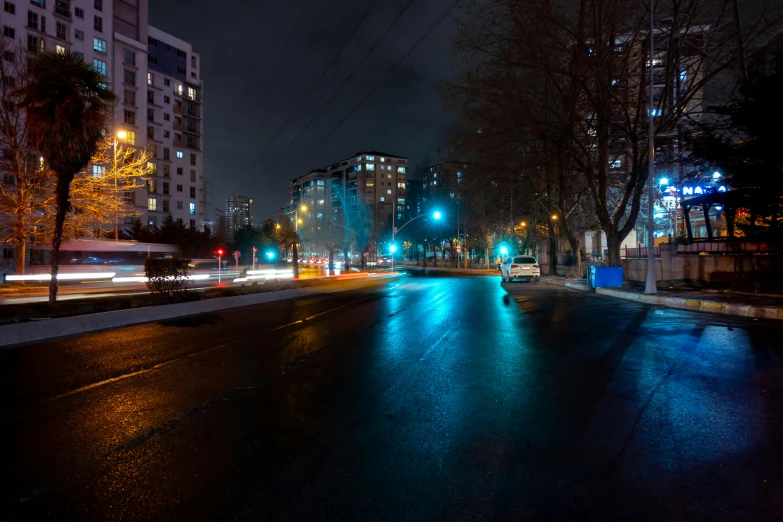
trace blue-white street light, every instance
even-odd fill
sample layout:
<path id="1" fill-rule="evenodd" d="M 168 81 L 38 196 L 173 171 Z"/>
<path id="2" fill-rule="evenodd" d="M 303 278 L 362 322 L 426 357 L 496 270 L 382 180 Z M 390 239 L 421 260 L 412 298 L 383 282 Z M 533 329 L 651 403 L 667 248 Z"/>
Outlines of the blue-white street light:
<path id="1" fill-rule="evenodd" d="M 433 217 L 436 221 L 437 220 L 441 219 L 442 215 L 440 211 L 436 211 L 433 213 Z"/>
<path id="2" fill-rule="evenodd" d="M 669 183 L 669 182 L 668 178 L 663 177 L 665 178 L 661 178 L 659 182 L 660 185 L 668 185 Z"/>

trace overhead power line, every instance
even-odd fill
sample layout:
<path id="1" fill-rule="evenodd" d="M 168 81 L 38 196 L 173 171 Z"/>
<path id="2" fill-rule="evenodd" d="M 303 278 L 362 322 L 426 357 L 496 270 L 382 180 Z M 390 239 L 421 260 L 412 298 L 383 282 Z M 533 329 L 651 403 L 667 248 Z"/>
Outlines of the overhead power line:
<path id="1" fill-rule="evenodd" d="M 336 130 L 352 116 L 355 112 L 376 90 L 419 46 L 461 2 L 463 0 L 456 0 L 454 4 L 443 12 L 439 18 L 435 20 L 424 34 L 417 41 L 395 64 L 373 87 L 365 96 L 360 99 L 358 103 L 354 105 L 352 109 L 327 132 L 324 136 L 332 135 Z M 303 157 L 307 157 L 311 154 L 315 147 L 314 145 Z M 320 143 L 320 140 L 315 143 Z"/>
<path id="2" fill-rule="evenodd" d="M 306 13 L 307 9 L 303 8 L 295 25 L 290 37 L 286 43 L 285 51 L 280 56 L 275 65 L 274 69 L 262 91 L 261 100 L 265 100 L 273 81 L 276 77 L 285 58 L 290 50 L 292 42 L 293 42 Z M 272 104 L 267 104 L 267 110 L 263 118 L 261 118 L 262 124 L 260 130 L 266 122 L 272 107 Z"/>
<path id="3" fill-rule="evenodd" d="M 299 113 L 307 101 L 323 80 L 327 73 L 332 68 L 355 35 L 379 0 L 374 0 L 364 12 L 353 28 L 349 36 L 344 42 L 340 49 L 322 72 L 319 78 L 311 88 L 305 97 L 298 105 L 295 110 L 272 137 L 261 152 L 250 166 L 251 168 L 255 162 L 263 156 L 270 146 L 285 129 L 289 124 Z"/>
<path id="4" fill-rule="evenodd" d="M 339 94 L 361 68 L 368 58 L 383 41 L 404 15 L 416 0 L 410 0 L 387 29 L 382 36 L 368 51 L 362 59 L 354 68 L 328 100 L 321 106 L 319 110 L 275 159 L 270 165 L 270 167 L 275 165 L 279 160 L 289 149 L 311 126 L 314 122 L 324 111 Z"/>

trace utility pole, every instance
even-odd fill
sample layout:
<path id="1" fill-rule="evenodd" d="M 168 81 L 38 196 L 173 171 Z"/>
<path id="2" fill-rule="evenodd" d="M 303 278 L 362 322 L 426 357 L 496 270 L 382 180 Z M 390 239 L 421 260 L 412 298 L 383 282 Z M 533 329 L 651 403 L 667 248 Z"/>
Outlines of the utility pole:
<path id="1" fill-rule="evenodd" d="M 654 64 L 654 0 L 650 0 L 650 15 L 649 54 L 650 65 L 648 69 L 649 89 L 648 112 L 648 136 L 649 148 L 648 171 L 648 196 L 649 200 L 648 211 L 648 267 L 645 290 L 645 294 L 653 294 L 657 293 L 655 269 L 654 242 L 654 210 L 655 194 L 654 171 L 654 157 L 655 153 L 654 144 L 654 111 L 653 88 Z"/>

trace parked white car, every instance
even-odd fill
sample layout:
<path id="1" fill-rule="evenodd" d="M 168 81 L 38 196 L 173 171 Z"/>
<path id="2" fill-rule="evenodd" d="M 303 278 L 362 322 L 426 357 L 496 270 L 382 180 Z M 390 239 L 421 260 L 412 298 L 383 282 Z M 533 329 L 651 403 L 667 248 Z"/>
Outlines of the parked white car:
<path id="1" fill-rule="evenodd" d="M 501 266 L 501 272 L 502 280 L 506 282 L 511 282 L 515 279 L 523 279 L 536 282 L 540 281 L 540 266 L 536 258 L 529 256 L 510 256 L 506 258 Z"/>

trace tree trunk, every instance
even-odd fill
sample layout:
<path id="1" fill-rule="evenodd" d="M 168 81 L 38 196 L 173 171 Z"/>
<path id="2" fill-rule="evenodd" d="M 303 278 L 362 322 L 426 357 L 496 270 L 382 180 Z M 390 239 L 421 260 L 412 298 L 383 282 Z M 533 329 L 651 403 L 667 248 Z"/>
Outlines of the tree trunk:
<path id="1" fill-rule="evenodd" d="M 70 182 L 63 176 L 58 176 L 57 184 L 55 225 L 52 242 L 51 263 L 51 276 L 49 288 L 49 304 L 52 305 L 56 304 L 56 300 L 58 288 L 57 281 L 57 276 L 59 272 L 59 252 L 62 240 L 64 223 L 69 204 L 69 196 Z"/>
<path id="2" fill-rule="evenodd" d="M 329 259 L 328 263 L 329 271 L 329 275 L 334 275 L 334 249 L 330 247 L 329 252 Z"/>
<path id="3" fill-rule="evenodd" d="M 343 248 L 344 263 L 343 266 L 343 271 L 345 271 L 349 270 L 350 266 L 350 261 L 348 255 L 348 249 L 345 245 Z"/>
<path id="4" fill-rule="evenodd" d="M 298 252 L 296 243 L 294 242 L 292 245 L 292 254 L 293 276 L 294 280 L 299 278 L 299 267 Z"/>
<path id="5" fill-rule="evenodd" d="M 437 249 L 434 243 L 432 244 L 433 256 L 433 266 L 436 267 L 437 267 Z"/>
<path id="6" fill-rule="evenodd" d="M 621 266 L 620 255 L 620 240 L 618 231 L 613 227 L 609 229 L 604 229 L 604 233 L 606 234 L 608 255 L 606 261 L 607 266 Z"/>
<path id="7" fill-rule="evenodd" d="M 16 230 L 15 235 L 17 240 L 16 244 L 15 261 L 15 273 L 22 276 L 25 272 L 26 248 L 26 243 L 24 229 L 24 214 L 20 212 L 17 214 Z"/>

